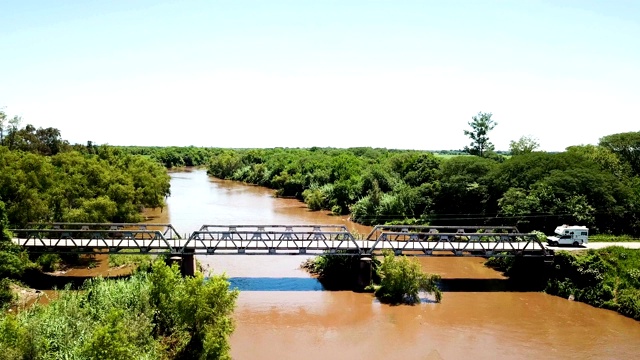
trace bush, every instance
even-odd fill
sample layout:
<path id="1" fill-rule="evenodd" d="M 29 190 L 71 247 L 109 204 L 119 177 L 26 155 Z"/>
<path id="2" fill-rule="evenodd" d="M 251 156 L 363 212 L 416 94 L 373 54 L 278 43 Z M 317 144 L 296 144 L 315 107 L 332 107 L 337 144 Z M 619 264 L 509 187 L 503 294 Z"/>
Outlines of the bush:
<path id="1" fill-rule="evenodd" d="M 130 279 L 110 280 L 98 278 L 87 281 L 80 292 L 65 291 L 48 305 L 36 305 L 15 315 L 5 313 L 0 315 L 0 358 L 19 359 L 160 359 L 229 359 L 228 337 L 233 330 L 232 314 L 237 296 L 237 291 L 230 291 L 227 279 L 220 276 L 213 276 L 206 280 L 202 274 L 188 278 L 181 277 L 177 266 L 169 267 L 159 260 L 150 265 L 149 272 L 138 271 Z"/>
<path id="2" fill-rule="evenodd" d="M 10 305 L 14 298 L 14 296 L 11 290 L 10 285 L 10 281 L 7 279 L 0 279 L 0 311 L 4 310 L 6 307 Z"/>
<path id="3" fill-rule="evenodd" d="M 37 258 L 36 263 L 41 269 L 42 271 L 47 272 L 57 271 L 60 267 L 61 259 L 59 255 L 51 253 L 47 253 L 42 255 Z"/>
<path id="4" fill-rule="evenodd" d="M 440 279 L 440 275 L 433 275 L 423 272 L 418 262 L 405 256 L 396 256 L 389 251 L 384 253 L 384 258 L 380 265 L 376 270 L 380 278 L 380 285 L 376 287 L 375 294 L 381 302 L 394 304 L 405 303 L 416 303 L 420 301 L 419 292 L 422 291 L 435 295 L 436 301 L 440 303 L 442 296 L 441 292 L 437 285 Z"/>
<path id="5" fill-rule="evenodd" d="M 360 256 L 340 255 L 326 254 L 309 259 L 301 266 L 311 274 L 315 275 L 325 288 L 333 290 L 352 289 L 356 288 L 356 281 L 359 268 Z"/>

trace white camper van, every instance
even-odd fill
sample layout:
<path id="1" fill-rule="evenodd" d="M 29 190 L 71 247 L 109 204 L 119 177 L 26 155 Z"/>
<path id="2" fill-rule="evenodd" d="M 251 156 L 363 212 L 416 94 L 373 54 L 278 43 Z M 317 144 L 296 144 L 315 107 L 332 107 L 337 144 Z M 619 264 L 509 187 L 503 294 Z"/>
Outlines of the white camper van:
<path id="1" fill-rule="evenodd" d="M 588 228 L 585 226 L 577 226 L 564 225 L 556 227 L 555 232 L 556 236 L 551 236 L 547 237 L 547 241 L 549 245 L 553 246 L 562 245 L 571 245 L 575 246 L 584 245 L 588 243 Z"/>

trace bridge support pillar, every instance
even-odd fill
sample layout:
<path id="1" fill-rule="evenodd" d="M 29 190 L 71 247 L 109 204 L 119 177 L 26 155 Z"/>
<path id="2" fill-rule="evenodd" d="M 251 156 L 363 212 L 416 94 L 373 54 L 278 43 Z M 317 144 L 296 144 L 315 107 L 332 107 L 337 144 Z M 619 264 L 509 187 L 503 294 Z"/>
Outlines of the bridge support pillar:
<path id="1" fill-rule="evenodd" d="M 172 256 L 166 260 L 167 265 L 171 266 L 175 263 L 179 268 L 182 276 L 186 277 L 187 276 L 194 276 L 196 269 L 195 256 L 192 254 L 185 254 L 182 256 Z"/>
<path id="2" fill-rule="evenodd" d="M 363 289 L 371 284 L 372 280 L 372 259 L 369 257 L 361 257 L 359 263 L 359 269 L 357 279 L 357 284 L 360 289 Z"/>
<path id="3" fill-rule="evenodd" d="M 194 276 L 196 271 L 196 265 L 195 256 L 192 254 L 184 253 L 182 257 L 181 269 L 181 273 L 183 277 L 190 276 Z"/>

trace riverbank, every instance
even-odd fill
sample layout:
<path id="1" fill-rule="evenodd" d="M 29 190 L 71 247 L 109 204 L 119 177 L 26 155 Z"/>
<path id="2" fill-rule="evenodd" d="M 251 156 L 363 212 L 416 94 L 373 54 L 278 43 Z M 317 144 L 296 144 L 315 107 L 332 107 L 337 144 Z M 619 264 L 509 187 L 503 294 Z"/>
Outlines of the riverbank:
<path id="1" fill-rule="evenodd" d="M 596 307 L 612 310 L 636 320 L 640 320 L 640 249 L 630 249 L 617 246 L 611 246 L 600 249 L 594 249 L 570 252 L 566 251 L 556 251 L 552 264 L 546 266 L 540 263 L 532 263 L 531 259 L 517 258 L 493 258 L 488 261 L 487 265 L 502 272 L 514 282 L 524 282 L 538 284 L 544 292 L 567 299 L 583 302 Z"/>

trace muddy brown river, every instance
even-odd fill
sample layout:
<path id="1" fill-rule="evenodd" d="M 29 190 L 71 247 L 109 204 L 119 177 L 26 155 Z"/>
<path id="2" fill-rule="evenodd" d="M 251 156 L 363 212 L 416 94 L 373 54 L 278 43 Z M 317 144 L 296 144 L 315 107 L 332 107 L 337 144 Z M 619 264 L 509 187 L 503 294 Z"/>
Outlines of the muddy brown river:
<path id="1" fill-rule="evenodd" d="M 500 286 L 502 275 L 486 267 L 480 258 L 419 258 L 424 271 L 440 274 L 445 279 L 466 279 L 475 286 L 443 292 L 443 301 L 438 304 L 426 297 L 422 303 L 414 306 L 391 306 L 380 304 L 371 294 L 346 291 L 325 291 L 320 283 L 299 268 L 305 256 L 219 256 L 200 256 L 200 261 L 215 273 L 226 273 L 232 285 L 241 291 L 235 312 L 236 329 L 231 337 L 231 352 L 234 359 L 546 359 L 554 358 L 597 359 L 635 359 L 640 357 L 640 323 L 610 311 L 536 292 L 506 291 Z M 171 194 L 163 211 L 154 211 L 154 222 L 169 222 L 183 234 L 196 230 L 203 224 L 249 224 L 253 225 L 298 224 L 345 224 L 353 231 L 367 234 L 370 228 L 353 224 L 345 217 L 336 217 L 324 212 L 311 212 L 297 200 L 273 198 L 271 190 L 208 177 L 203 169 L 171 172 Z"/>

